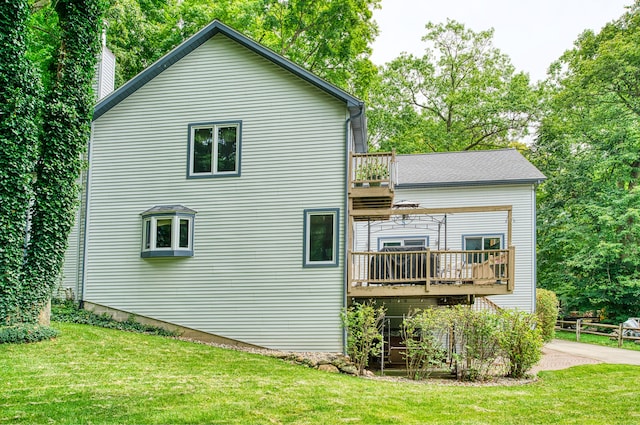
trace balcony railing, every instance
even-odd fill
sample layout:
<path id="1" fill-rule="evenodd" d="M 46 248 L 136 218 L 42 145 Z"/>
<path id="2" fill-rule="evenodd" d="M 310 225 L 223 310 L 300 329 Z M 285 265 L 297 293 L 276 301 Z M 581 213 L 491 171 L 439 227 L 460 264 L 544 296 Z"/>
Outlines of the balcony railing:
<path id="1" fill-rule="evenodd" d="M 368 187 L 386 187 L 393 190 L 397 173 L 396 172 L 395 152 L 389 153 L 370 153 L 364 154 L 350 153 L 351 162 L 350 179 L 351 188 Z"/>
<path id="2" fill-rule="evenodd" d="M 514 280 L 515 247 L 501 250 L 464 251 L 440 250 L 398 250 L 387 252 L 350 252 L 348 259 L 349 274 L 348 291 L 351 295 L 373 296 L 400 295 L 415 295 L 470 294 L 487 295 L 513 292 Z"/>

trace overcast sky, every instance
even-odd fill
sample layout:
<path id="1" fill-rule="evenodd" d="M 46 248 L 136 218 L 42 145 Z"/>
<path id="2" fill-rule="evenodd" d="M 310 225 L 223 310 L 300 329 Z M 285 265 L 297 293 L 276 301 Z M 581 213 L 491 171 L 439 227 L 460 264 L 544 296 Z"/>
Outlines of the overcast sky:
<path id="1" fill-rule="evenodd" d="M 436 23 L 445 22 L 447 18 L 455 19 L 476 32 L 494 27 L 493 45 L 509 56 L 517 70 L 528 72 L 533 81 L 545 79 L 547 67 L 566 50 L 571 48 L 578 35 L 586 29 L 600 30 L 603 25 L 621 16 L 625 11 L 625 6 L 632 4 L 634 0 L 381 0 L 382 9 L 374 11 L 374 18 L 379 25 L 380 33 L 373 45 L 372 62 L 380 65 L 392 60 L 404 51 L 422 56 L 426 45 L 420 40 L 426 34 L 425 24 L 430 21 Z"/>

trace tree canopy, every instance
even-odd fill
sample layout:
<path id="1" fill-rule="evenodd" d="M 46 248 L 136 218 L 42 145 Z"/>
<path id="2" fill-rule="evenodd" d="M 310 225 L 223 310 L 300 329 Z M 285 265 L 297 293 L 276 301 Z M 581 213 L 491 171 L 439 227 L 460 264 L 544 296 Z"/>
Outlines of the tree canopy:
<path id="1" fill-rule="evenodd" d="M 375 68 L 369 59 L 371 43 L 377 34 L 377 27 L 372 19 L 373 9 L 378 7 L 380 0 L 334 0 L 330 1 L 292 0 L 228 0 L 212 2 L 205 0 L 115 0 L 107 12 L 108 30 L 108 44 L 118 60 L 117 84 L 120 85 L 137 74 L 174 47 L 201 29 L 214 19 L 218 19 L 332 83 L 361 96 L 366 96 L 368 83 L 375 72 Z"/>
<path id="2" fill-rule="evenodd" d="M 539 189 L 538 230 L 539 286 L 557 291 L 567 310 L 602 310 L 609 319 L 619 321 L 638 314 L 638 300 L 640 296 L 640 147 L 640 70 L 640 9 L 637 3 L 619 19 L 606 25 L 598 34 L 588 30 L 577 39 L 574 49 L 568 51 L 552 66 L 545 114 L 533 151 L 533 160 L 549 179 Z"/>
<path id="3" fill-rule="evenodd" d="M 504 147 L 514 143 L 521 142 L 534 118 L 538 107 L 536 91 L 530 83 L 527 74 L 515 72 L 509 58 L 492 45 L 493 30 L 473 32 L 457 21 L 449 20 L 443 24 L 426 24 L 427 34 L 422 38 L 428 45 L 422 58 L 404 54 L 384 66 L 379 73 L 378 83 L 372 88 L 370 110 L 370 144 L 383 150 L 395 149 L 402 153 L 469 150 Z"/>

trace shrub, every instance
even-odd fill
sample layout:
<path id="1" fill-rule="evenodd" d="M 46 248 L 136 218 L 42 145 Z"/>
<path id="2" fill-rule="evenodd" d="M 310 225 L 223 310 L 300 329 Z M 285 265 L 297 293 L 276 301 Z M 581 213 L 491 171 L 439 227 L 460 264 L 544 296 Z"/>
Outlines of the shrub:
<path id="1" fill-rule="evenodd" d="M 542 354 L 541 351 L 543 343 L 540 328 L 536 326 L 536 315 L 514 310 L 506 310 L 501 313 L 501 328 L 499 336 L 499 342 L 501 347 L 508 362 L 509 369 L 508 376 L 515 378 L 522 378 L 540 359 Z"/>
<path id="2" fill-rule="evenodd" d="M 347 353 L 358 370 L 358 374 L 362 375 L 368 364 L 370 356 L 377 356 L 380 352 L 383 344 L 380 329 L 385 314 L 385 310 L 383 306 L 377 307 L 370 303 L 355 304 L 345 309 L 342 315 L 342 321 L 347 333 Z"/>
<path id="3" fill-rule="evenodd" d="M 0 344 L 10 344 L 31 343 L 54 338 L 59 335 L 59 331 L 55 329 L 45 326 L 41 326 L 34 324 L 17 324 L 12 326 L 0 327 Z"/>
<path id="4" fill-rule="evenodd" d="M 434 368 L 442 364 L 447 359 L 447 351 L 444 342 L 449 329 L 447 321 L 442 309 L 427 309 L 420 311 L 416 311 L 403 319 L 401 330 L 401 334 L 405 348 L 405 360 L 407 375 L 410 379 L 422 379 L 428 377 Z"/>
<path id="5" fill-rule="evenodd" d="M 499 317 L 496 313 L 488 311 L 475 311 L 468 307 L 457 305 L 450 310 L 450 321 L 453 331 L 453 345 L 456 350 L 454 357 L 456 361 L 456 374 L 458 379 L 475 381 L 488 379 L 496 359 L 501 355 L 501 349 L 499 341 L 500 322 Z"/>
<path id="6" fill-rule="evenodd" d="M 536 294 L 536 312 L 538 320 L 538 326 L 540 326 L 542 338 L 544 342 L 549 342 L 555 337 L 555 326 L 558 316 L 558 300 L 555 293 L 552 291 L 544 289 L 537 289 Z"/>

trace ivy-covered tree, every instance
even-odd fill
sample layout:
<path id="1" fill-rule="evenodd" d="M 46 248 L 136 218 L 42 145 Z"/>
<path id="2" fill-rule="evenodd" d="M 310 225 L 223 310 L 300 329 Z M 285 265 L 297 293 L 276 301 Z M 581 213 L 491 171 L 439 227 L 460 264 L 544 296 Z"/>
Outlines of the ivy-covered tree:
<path id="1" fill-rule="evenodd" d="M 21 283 L 21 272 L 24 259 L 25 233 L 29 203 L 32 198 L 31 188 L 39 130 L 38 124 L 39 84 L 32 65 L 26 56 L 27 46 L 27 25 L 30 13 L 28 0 L 14 0 L 0 2 L 0 213 L 0 326 L 20 320 L 20 312 L 18 305 Z"/>
<path id="2" fill-rule="evenodd" d="M 369 144 L 387 151 L 393 148 L 402 153 L 469 150 L 504 147 L 521 141 L 533 120 L 538 109 L 538 97 L 526 74 L 516 72 L 509 59 L 492 45 L 493 30 L 474 32 L 456 21 L 450 20 L 443 24 L 426 24 L 427 33 L 423 39 L 428 46 L 423 57 L 403 54 L 381 68 L 378 81 L 372 90 L 369 108 Z"/>
<path id="3" fill-rule="evenodd" d="M 58 44 L 53 48 L 35 44 L 30 56 L 41 60 L 47 90 L 39 91 L 38 77 L 28 59 L 26 45 L 27 27 L 30 11 L 26 1 L 1 2 L 0 23 L 3 29 L 0 33 L 0 83 L 2 87 L 0 135 L 2 139 L 0 202 L 2 226 L 0 268 L 0 324 L 35 322 L 58 280 L 70 230 L 74 219 L 74 209 L 78 193 L 77 182 L 83 166 L 82 158 L 89 140 L 92 109 L 94 102 L 91 85 L 100 44 L 102 16 L 105 5 L 101 0 L 57 0 L 53 5 L 56 15 L 59 32 Z M 55 52 L 51 57 L 41 52 Z M 44 19 L 51 26 L 53 21 Z M 38 4 L 46 8 L 52 5 Z"/>
<path id="4" fill-rule="evenodd" d="M 638 314 L 640 294 L 640 133 L 640 60 L 640 3 L 637 3 L 619 19 L 606 25 L 598 34 L 588 30 L 580 36 L 572 50 L 566 52 L 552 68 L 553 76 L 549 85 L 548 111 L 543 119 L 539 136 L 533 148 L 533 160 L 548 178 L 539 190 L 538 225 L 538 280 L 541 287 L 556 291 L 566 310 L 601 310 L 610 321 L 618 322 Z"/>

